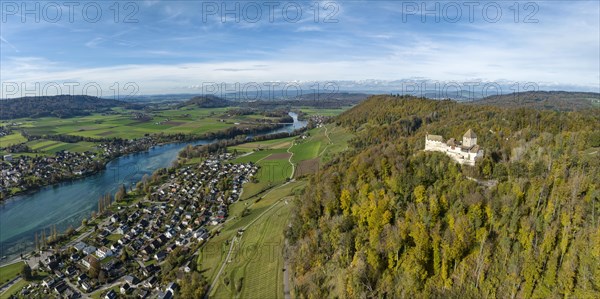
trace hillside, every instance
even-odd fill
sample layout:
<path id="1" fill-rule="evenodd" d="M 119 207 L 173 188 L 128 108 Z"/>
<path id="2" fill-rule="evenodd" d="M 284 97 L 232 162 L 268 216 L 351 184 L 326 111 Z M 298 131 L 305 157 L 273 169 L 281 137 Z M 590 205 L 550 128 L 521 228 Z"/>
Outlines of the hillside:
<path id="1" fill-rule="evenodd" d="M 249 108 L 264 110 L 288 109 L 291 107 L 310 107 L 326 109 L 334 109 L 351 106 L 359 103 L 367 98 L 367 94 L 351 93 L 337 93 L 332 95 L 324 94 L 305 94 L 299 97 L 284 99 L 266 99 L 248 100 L 242 97 L 238 98 L 234 101 L 212 95 L 197 96 L 178 105 L 180 107 L 191 105 L 196 105 L 201 108 L 218 108 L 235 106 Z"/>
<path id="2" fill-rule="evenodd" d="M 233 103 L 230 101 L 216 96 L 210 95 L 205 95 L 199 96 L 194 97 L 189 100 L 184 102 L 179 106 L 195 105 L 201 108 L 219 108 L 233 106 Z"/>
<path id="3" fill-rule="evenodd" d="M 375 96 L 340 115 L 335 121 L 355 134 L 348 151 L 336 158 L 312 179 L 303 195 L 298 197 L 287 236 L 290 243 L 290 265 L 295 286 L 294 293 L 301 298 L 487 298 L 542 298 L 553 297 L 598 298 L 600 293 L 600 194 L 598 183 L 600 179 L 600 116 L 592 112 L 562 112 L 525 109 L 512 109 L 403 97 Z M 476 132 L 486 156 L 473 167 L 461 166 L 442 153 L 422 152 L 426 133 L 460 138 L 469 127 Z"/>
<path id="4" fill-rule="evenodd" d="M 130 104 L 122 101 L 113 100 L 84 95 L 60 95 L 56 96 L 25 97 L 12 99 L 0 100 L 0 119 L 11 119 L 27 117 L 34 118 L 52 116 L 62 118 L 87 115 L 91 113 L 107 111 L 111 108 L 121 106 L 130 106 Z"/>
<path id="5" fill-rule="evenodd" d="M 580 92 L 550 91 L 536 91 L 534 92 L 524 92 L 495 96 L 486 97 L 472 103 L 482 105 L 490 105 L 511 108 L 521 107 L 537 109 L 542 109 L 562 111 L 572 111 L 596 108 L 600 108 L 600 93 Z"/>

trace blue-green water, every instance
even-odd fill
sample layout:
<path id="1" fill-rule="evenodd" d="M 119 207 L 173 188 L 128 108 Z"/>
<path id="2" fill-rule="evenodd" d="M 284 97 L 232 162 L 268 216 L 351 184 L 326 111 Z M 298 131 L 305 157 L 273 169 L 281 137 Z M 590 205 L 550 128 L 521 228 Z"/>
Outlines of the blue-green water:
<path id="1" fill-rule="evenodd" d="M 98 198 L 107 193 L 114 194 L 119 186 L 123 184 L 130 187 L 142 179 L 145 174 L 150 175 L 159 168 L 169 167 L 176 158 L 179 151 L 188 144 L 205 144 L 209 141 L 198 141 L 194 142 L 170 144 L 152 147 L 149 151 L 120 157 L 107 164 L 106 170 L 94 175 L 71 182 L 45 187 L 37 191 L 12 198 L 0 206 L 0 257 L 7 256 L 0 263 L 6 262 L 22 253 L 29 253 L 33 248 L 33 241 L 35 233 L 47 228 L 47 234 L 51 226 L 55 225 L 59 231 L 63 231 L 70 226 L 74 228 L 78 227 L 84 218 L 88 218 L 97 207 Z M 295 123 L 269 133 L 288 131 L 303 127 L 307 123 L 298 121 L 295 114 L 290 113 Z"/>

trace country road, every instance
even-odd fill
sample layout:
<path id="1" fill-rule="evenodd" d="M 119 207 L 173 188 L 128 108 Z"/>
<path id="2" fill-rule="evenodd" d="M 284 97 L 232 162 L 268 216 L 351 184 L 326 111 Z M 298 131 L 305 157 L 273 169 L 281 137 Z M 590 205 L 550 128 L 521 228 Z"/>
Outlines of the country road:
<path id="1" fill-rule="evenodd" d="M 12 279 L 12 280 L 5 284 L 0 287 L 0 295 L 4 293 L 13 285 L 21 280 L 21 278 L 22 277 L 18 276 Z"/>

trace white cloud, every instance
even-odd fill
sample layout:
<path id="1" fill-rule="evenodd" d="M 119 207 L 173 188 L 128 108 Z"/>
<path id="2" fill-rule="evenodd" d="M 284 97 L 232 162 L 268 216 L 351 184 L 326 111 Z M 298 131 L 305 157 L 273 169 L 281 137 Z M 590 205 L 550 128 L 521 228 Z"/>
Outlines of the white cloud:
<path id="1" fill-rule="evenodd" d="M 14 50 L 14 51 L 18 53 L 19 51 L 16 47 L 7 40 L 4 37 L 0 36 L 0 41 L 6 44 Z"/>

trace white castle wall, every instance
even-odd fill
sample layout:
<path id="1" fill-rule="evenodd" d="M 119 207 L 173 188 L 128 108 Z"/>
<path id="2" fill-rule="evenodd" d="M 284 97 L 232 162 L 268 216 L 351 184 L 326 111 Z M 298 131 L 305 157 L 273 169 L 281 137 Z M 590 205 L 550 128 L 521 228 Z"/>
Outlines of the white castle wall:
<path id="1" fill-rule="evenodd" d="M 447 145 L 446 143 L 433 140 L 426 139 L 425 148 L 426 151 L 436 151 L 443 152 L 457 162 L 462 165 L 468 165 L 475 166 L 475 160 L 483 157 L 483 150 L 479 150 L 477 153 L 463 152 L 460 147 L 455 147 L 453 148 Z"/>

